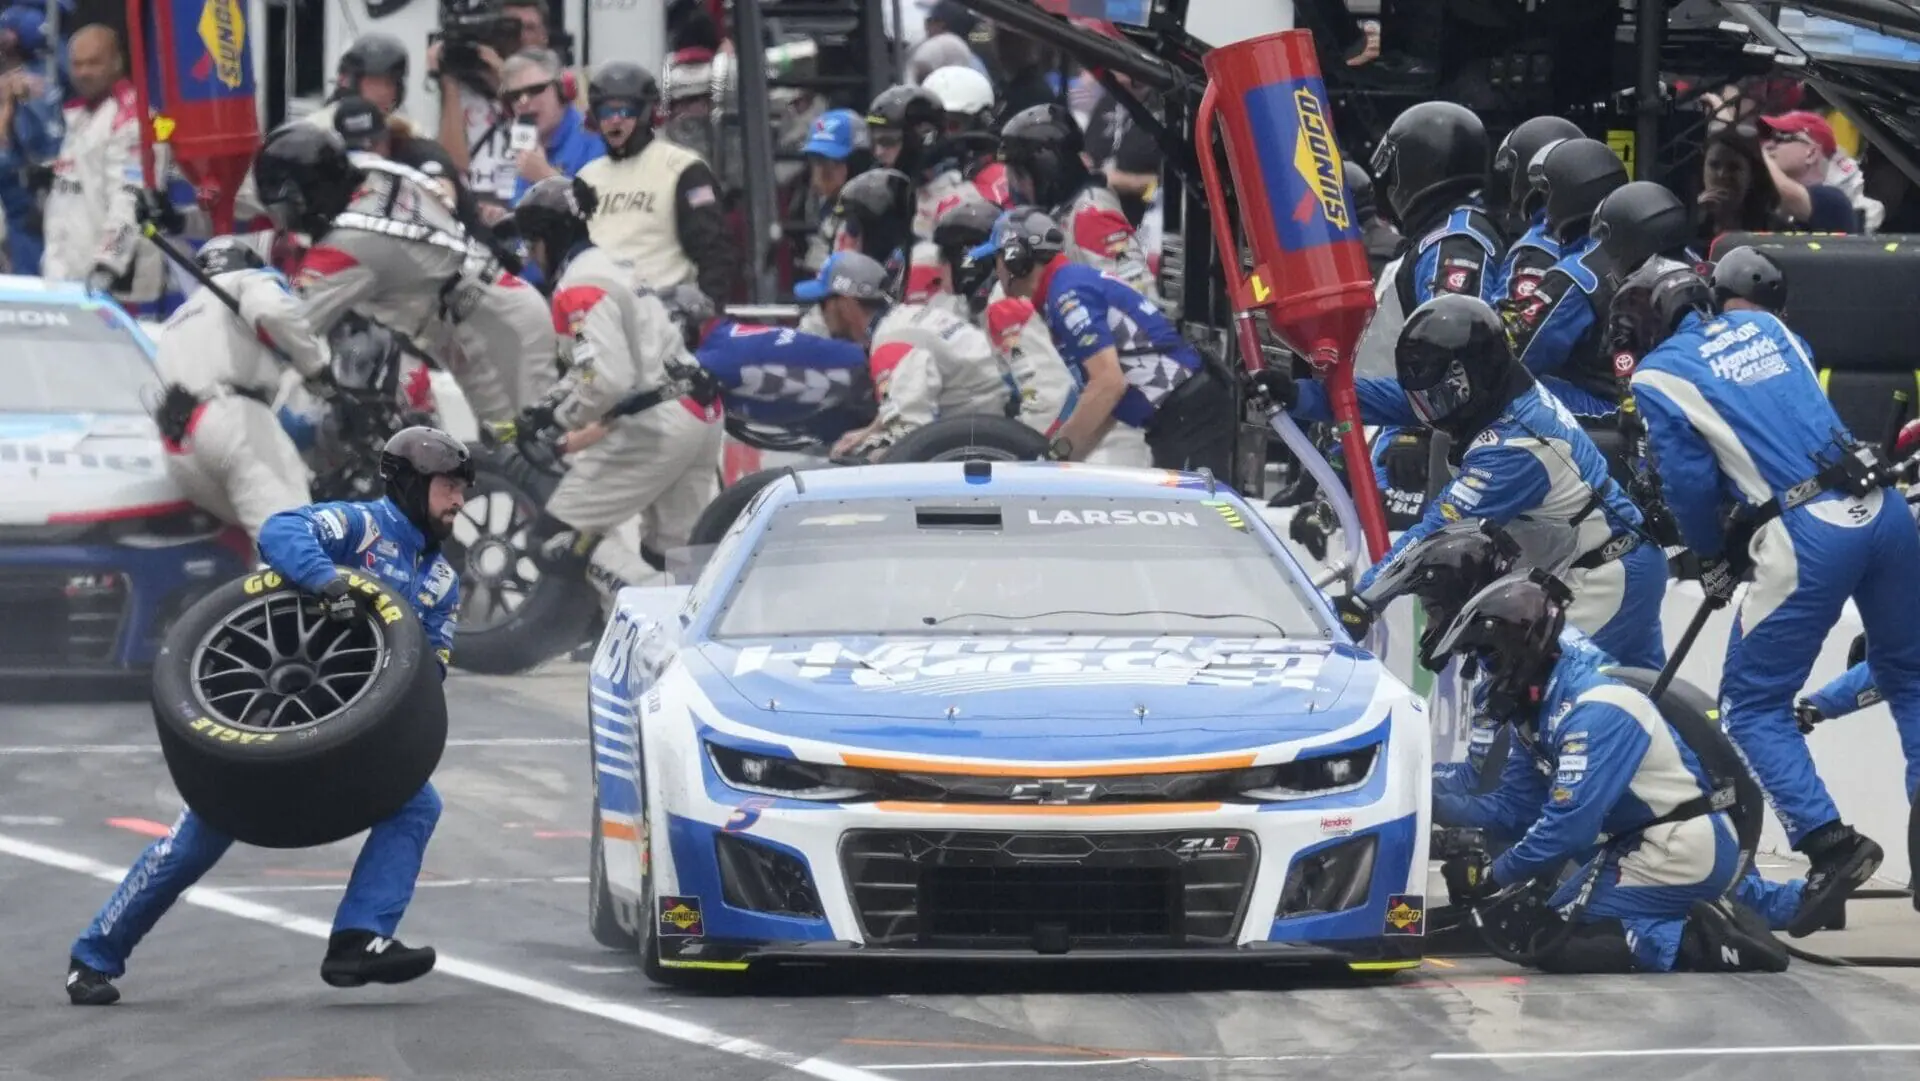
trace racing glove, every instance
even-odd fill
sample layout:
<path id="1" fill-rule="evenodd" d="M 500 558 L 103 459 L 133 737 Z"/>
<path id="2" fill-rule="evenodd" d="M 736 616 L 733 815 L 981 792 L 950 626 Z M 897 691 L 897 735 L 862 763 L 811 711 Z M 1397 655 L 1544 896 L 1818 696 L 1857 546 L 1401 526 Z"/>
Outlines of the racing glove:
<path id="1" fill-rule="evenodd" d="M 1289 371 L 1274 367 L 1265 367 L 1248 375 L 1249 389 L 1252 393 L 1263 395 L 1284 411 L 1291 411 L 1298 402 L 1299 392 L 1297 384 Z"/>
<path id="2" fill-rule="evenodd" d="M 143 225 L 152 225 L 156 231 L 169 236 L 177 236 L 185 231 L 186 223 L 179 211 L 163 193 L 148 189 L 137 192 L 135 207 L 136 221 Z"/>
<path id="3" fill-rule="evenodd" d="M 1483 849 L 1452 855 L 1443 862 L 1442 873 L 1452 903 L 1456 905 L 1470 905 L 1486 900 L 1499 892 L 1500 887 L 1493 879 L 1491 857 Z"/>
<path id="4" fill-rule="evenodd" d="M 1047 461 L 1062 462 L 1072 461 L 1073 448 L 1070 442 L 1064 438 L 1056 438 L 1050 441 L 1045 457 Z"/>
<path id="5" fill-rule="evenodd" d="M 1356 595 L 1348 594 L 1332 598 L 1331 603 L 1342 624 L 1355 639 L 1363 638 L 1368 632 L 1375 618 L 1375 612 Z"/>
<path id="6" fill-rule="evenodd" d="M 1731 562 L 1727 558 L 1701 559 L 1700 566 L 1700 580 L 1708 604 L 1715 609 L 1724 608 L 1729 604 L 1738 584 L 1738 577 Z"/>
<path id="7" fill-rule="evenodd" d="M 1801 698 L 1796 702 L 1793 712 L 1797 727 L 1802 735 L 1811 734 L 1816 726 L 1826 719 L 1821 710 L 1807 698 Z"/>
<path id="8" fill-rule="evenodd" d="M 89 293 L 105 295 L 111 295 L 114 282 L 118 279 L 119 275 L 110 268 L 103 266 L 95 266 L 89 273 L 85 280 L 85 287 Z"/>
<path id="9" fill-rule="evenodd" d="M 1289 539 L 1303 546 L 1316 561 L 1324 562 L 1328 556 L 1331 534 L 1337 526 L 1331 507 L 1323 501 L 1316 501 L 1311 506 L 1303 508 L 1293 515 L 1288 524 Z"/>
<path id="10" fill-rule="evenodd" d="M 1425 441 L 1416 436 L 1395 436 L 1385 458 L 1385 469 L 1389 488 L 1417 496 L 1426 494 L 1429 484 L 1429 454 Z"/>
<path id="11" fill-rule="evenodd" d="M 357 606 L 350 586 L 344 577 L 336 576 L 325 584 L 318 592 L 319 601 L 317 606 L 322 614 L 331 621 L 344 622 L 353 619 Z"/>

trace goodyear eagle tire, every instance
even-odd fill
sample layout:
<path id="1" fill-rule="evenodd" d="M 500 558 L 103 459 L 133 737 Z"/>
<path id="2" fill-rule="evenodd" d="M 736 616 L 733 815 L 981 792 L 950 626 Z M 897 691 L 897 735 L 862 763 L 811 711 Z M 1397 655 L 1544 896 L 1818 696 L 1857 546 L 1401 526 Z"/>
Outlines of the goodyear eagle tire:
<path id="1" fill-rule="evenodd" d="M 1046 458 L 1050 443 L 1045 436 L 1017 420 L 1000 416 L 982 415 L 945 418 L 909 432 L 886 449 L 884 461 L 894 463 L 959 461 L 982 459 L 992 461 L 1032 461 Z"/>
<path id="2" fill-rule="evenodd" d="M 804 471 L 831 467 L 832 463 L 822 461 L 765 469 L 744 475 L 727 487 L 705 508 L 690 532 L 688 545 L 696 548 L 717 544 L 726 534 L 753 498 L 778 478 L 791 471 Z"/>
<path id="3" fill-rule="evenodd" d="M 438 664 L 431 644 L 406 598 L 371 577 L 343 568 L 360 604 L 354 619 L 337 623 L 309 610 L 312 602 L 273 571 L 255 573 L 216 589 L 181 616 L 168 631 L 154 663 L 152 706 L 160 744 L 172 778 L 187 805 L 214 827 L 243 842 L 269 848 L 309 847 L 347 838 L 393 815 L 427 783 L 445 747 L 447 720 Z"/>
<path id="4" fill-rule="evenodd" d="M 475 450 L 476 479 L 446 551 L 460 577 L 462 603 L 452 654 L 453 665 L 479 674 L 506 675 L 520 673 L 574 648 L 589 637 L 600 610 L 597 595 L 584 576 L 584 564 L 576 559 L 549 563 L 534 558 L 543 507 L 557 485 L 560 475 L 538 469 L 518 453 Z"/>

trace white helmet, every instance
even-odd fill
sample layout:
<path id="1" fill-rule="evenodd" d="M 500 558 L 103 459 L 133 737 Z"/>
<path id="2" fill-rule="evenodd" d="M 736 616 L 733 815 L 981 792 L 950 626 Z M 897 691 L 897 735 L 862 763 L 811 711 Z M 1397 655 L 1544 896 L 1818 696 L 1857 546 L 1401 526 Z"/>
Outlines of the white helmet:
<path id="1" fill-rule="evenodd" d="M 953 65 L 940 68 L 932 72 L 922 81 L 921 86 L 939 99 L 946 112 L 976 117 L 994 108 L 995 100 L 993 87 L 987 76 L 968 66 Z"/>

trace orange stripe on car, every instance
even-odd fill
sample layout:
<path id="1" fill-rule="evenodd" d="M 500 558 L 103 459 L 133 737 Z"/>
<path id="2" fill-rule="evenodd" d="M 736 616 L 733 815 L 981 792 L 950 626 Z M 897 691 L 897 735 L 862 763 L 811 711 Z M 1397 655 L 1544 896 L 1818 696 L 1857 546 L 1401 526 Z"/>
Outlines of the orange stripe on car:
<path id="1" fill-rule="evenodd" d="M 1217 802 L 1173 802 L 1150 804 L 1066 804 L 1062 805 L 1012 804 L 925 803 L 909 801 L 878 801 L 871 806 L 885 812 L 986 816 L 1050 816 L 1095 817 L 1215 812 L 1224 805 Z"/>
<path id="2" fill-rule="evenodd" d="M 601 825 L 602 838 L 609 839 L 631 841 L 637 841 L 639 837 L 637 828 L 634 824 L 603 819 Z"/>
<path id="3" fill-rule="evenodd" d="M 842 753 L 843 764 L 851 767 L 915 773 L 1008 777 L 1056 778 L 1113 777 L 1213 771 L 1246 768 L 1253 765 L 1255 757 L 1252 753 L 1157 761 L 1132 761 L 1084 764 L 1016 763 L 918 759 L 890 756 Z"/>

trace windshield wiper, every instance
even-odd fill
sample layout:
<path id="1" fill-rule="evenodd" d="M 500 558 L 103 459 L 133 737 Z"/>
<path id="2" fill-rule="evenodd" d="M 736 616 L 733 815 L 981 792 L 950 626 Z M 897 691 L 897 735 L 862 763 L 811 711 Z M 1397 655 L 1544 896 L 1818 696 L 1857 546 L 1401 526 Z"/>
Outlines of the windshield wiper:
<path id="1" fill-rule="evenodd" d="M 1137 617 L 1168 616 L 1201 620 L 1246 619 L 1265 624 L 1281 637 L 1289 637 L 1288 633 L 1276 622 L 1265 617 L 1241 613 L 1224 613 L 1206 614 L 1167 610 L 1104 611 L 1078 609 L 1060 609 L 1026 614 L 1014 614 L 983 612 L 963 612 L 941 617 L 928 616 L 922 617 L 922 624 L 929 626 L 937 626 L 956 620 L 972 618 L 982 618 L 1019 622 L 1056 616 L 1071 615 L 1102 617 Z"/>

